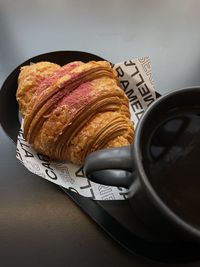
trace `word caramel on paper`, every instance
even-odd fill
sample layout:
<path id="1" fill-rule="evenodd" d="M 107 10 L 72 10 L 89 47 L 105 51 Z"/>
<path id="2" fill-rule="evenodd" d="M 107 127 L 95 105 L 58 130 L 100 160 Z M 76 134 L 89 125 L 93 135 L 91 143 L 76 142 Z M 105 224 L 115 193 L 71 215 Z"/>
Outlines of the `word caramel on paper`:
<path id="1" fill-rule="evenodd" d="M 154 85 L 153 83 L 151 66 L 149 57 L 145 57 L 143 58 L 126 61 L 122 64 L 122 63 L 115 64 L 113 67 L 117 71 L 121 86 L 124 91 L 129 99 L 130 110 L 133 121 L 136 125 L 139 120 L 146 109 L 156 98 L 155 93 Z"/>
<path id="2" fill-rule="evenodd" d="M 127 199 L 128 195 L 128 190 L 124 188 L 120 187 L 106 186 L 89 181 L 85 176 L 82 166 L 78 166 L 69 162 L 55 162 L 51 161 L 46 157 L 36 152 L 26 141 L 23 134 L 23 120 L 18 136 L 16 154 L 17 159 L 31 172 L 47 180 L 67 189 L 77 193 L 83 196 L 91 198 L 95 200 L 120 200 Z M 135 126 L 148 106 L 156 99 L 152 75 L 150 60 L 147 56 L 143 58 L 126 61 L 122 63 L 113 64 L 113 68 L 117 71 L 121 87 L 127 95 L 129 100 L 131 116 L 132 120 Z"/>

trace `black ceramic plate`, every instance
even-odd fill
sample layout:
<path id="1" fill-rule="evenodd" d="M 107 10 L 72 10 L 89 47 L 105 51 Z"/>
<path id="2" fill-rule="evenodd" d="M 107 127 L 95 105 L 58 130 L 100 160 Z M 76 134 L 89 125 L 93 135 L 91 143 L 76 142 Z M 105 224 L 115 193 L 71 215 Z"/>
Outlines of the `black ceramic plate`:
<path id="1" fill-rule="evenodd" d="M 130 252 L 145 257 L 150 258 L 154 260 L 174 263 L 183 262 L 190 262 L 200 259 L 200 248 L 194 244 L 189 244 L 177 243 L 176 241 L 170 242 L 160 242 L 147 231 L 136 219 L 129 205 L 129 201 L 110 201 L 106 202 L 94 201 L 80 196 L 65 189 L 64 190 L 76 203 L 87 214 L 106 232 L 116 241 Z M 16 143 L 18 131 L 19 131 L 20 125 L 18 114 L 18 107 L 15 96 L 17 87 L 17 80 L 21 66 L 30 64 L 30 62 L 49 61 L 63 65 L 69 62 L 79 60 L 86 62 L 92 60 L 104 60 L 98 56 L 84 52 L 72 51 L 59 51 L 40 55 L 32 58 L 23 63 L 14 70 L 5 81 L 0 92 L 0 122 L 2 127 L 8 136 Z"/>

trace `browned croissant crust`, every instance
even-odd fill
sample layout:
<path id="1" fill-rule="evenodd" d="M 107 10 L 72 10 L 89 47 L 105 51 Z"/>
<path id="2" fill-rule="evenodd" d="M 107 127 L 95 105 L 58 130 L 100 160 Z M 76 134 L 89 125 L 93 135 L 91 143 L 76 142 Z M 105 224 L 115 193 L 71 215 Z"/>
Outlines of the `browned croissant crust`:
<path id="1" fill-rule="evenodd" d="M 16 96 L 19 103 L 20 110 L 24 118 L 24 132 L 25 138 L 33 147 L 38 152 L 48 156 L 52 159 L 59 160 L 69 160 L 74 163 L 78 164 L 83 163 L 85 157 L 91 152 L 102 148 L 123 146 L 132 143 L 133 139 L 133 127 L 130 116 L 127 97 L 123 91 L 118 85 L 118 80 L 115 72 L 111 67 L 110 63 L 103 61 L 92 61 L 85 63 L 77 61 L 68 64 L 62 67 L 56 64 L 48 62 L 41 62 L 33 64 L 29 66 L 22 67 L 20 73 L 18 80 L 18 88 Z"/>

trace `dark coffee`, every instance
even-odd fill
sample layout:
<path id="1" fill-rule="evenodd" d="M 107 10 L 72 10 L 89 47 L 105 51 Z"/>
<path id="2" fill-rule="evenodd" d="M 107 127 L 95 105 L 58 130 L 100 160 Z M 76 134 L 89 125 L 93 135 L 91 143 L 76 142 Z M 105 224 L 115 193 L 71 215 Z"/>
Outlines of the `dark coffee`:
<path id="1" fill-rule="evenodd" d="M 148 142 L 143 149 L 143 163 L 148 177 L 153 187 L 159 196 L 170 209 L 174 211 L 177 215 L 186 221 L 196 226 L 200 227 L 200 109 L 196 109 L 188 111 L 186 108 L 182 110 L 174 110 L 165 116 L 162 121 L 154 131 L 150 137 Z"/>

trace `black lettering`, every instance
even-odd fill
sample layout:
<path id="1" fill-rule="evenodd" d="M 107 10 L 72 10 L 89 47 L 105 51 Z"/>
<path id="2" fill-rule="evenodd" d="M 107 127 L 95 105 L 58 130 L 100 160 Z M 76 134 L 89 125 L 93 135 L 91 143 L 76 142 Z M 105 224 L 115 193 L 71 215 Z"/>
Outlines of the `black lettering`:
<path id="1" fill-rule="evenodd" d="M 83 166 L 79 168 L 75 173 L 76 177 L 85 177 L 84 170 L 83 171 Z"/>
<path id="2" fill-rule="evenodd" d="M 34 157 L 32 153 L 24 149 L 23 150 L 25 153 L 25 157 Z"/>
<path id="3" fill-rule="evenodd" d="M 41 164 L 43 165 L 43 166 L 48 169 L 53 170 L 50 166 L 50 163 L 46 162 Z"/>
<path id="4" fill-rule="evenodd" d="M 144 98 L 145 102 L 148 102 L 147 106 L 149 106 L 153 101 L 154 103 L 154 97 L 153 99 L 152 95 L 148 95 L 148 96 Z"/>
<path id="5" fill-rule="evenodd" d="M 84 186 L 81 186 L 80 189 L 85 189 L 91 187 L 91 183 L 89 179 L 87 179 L 88 184 Z"/>
<path id="6" fill-rule="evenodd" d="M 130 76 L 132 77 L 138 74 L 139 72 L 139 68 L 138 70 L 137 66 L 135 66 L 136 72 L 135 72 Z"/>
<path id="7" fill-rule="evenodd" d="M 128 96 L 130 102 L 132 102 L 136 100 L 137 100 L 137 96 L 135 94 L 134 96 L 134 91 L 135 90 L 131 89 L 127 92 L 126 93 L 127 97 Z"/>
<path id="8" fill-rule="evenodd" d="M 140 120 L 140 119 L 142 116 L 144 112 L 144 110 L 141 111 L 136 113 L 135 114 L 138 120 Z"/>
<path id="9" fill-rule="evenodd" d="M 114 200 L 115 198 L 113 193 L 109 194 L 104 196 L 102 196 L 102 200 Z"/>
<path id="10" fill-rule="evenodd" d="M 57 180 L 57 176 L 53 170 L 46 169 L 45 172 L 48 176 L 50 178 L 54 180 Z"/>
<path id="11" fill-rule="evenodd" d="M 120 82 L 126 92 L 126 88 L 127 89 L 129 85 L 129 81 L 127 80 L 124 80 L 120 81 Z"/>
<path id="12" fill-rule="evenodd" d="M 22 141 L 23 141 L 25 140 L 18 139 L 19 142 L 22 149 L 23 149 L 31 147 L 27 144 L 22 143 Z M 26 148 L 24 148 L 24 147 L 25 147 Z"/>
<path id="13" fill-rule="evenodd" d="M 110 192 L 112 192 L 112 188 L 108 186 L 103 185 L 99 185 L 98 188 L 101 195 L 106 194 Z"/>
<path id="14" fill-rule="evenodd" d="M 142 109 L 142 106 L 140 102 L 139 101 L 138 99 L 137 101 L 136 101 L 132 103 L 131 102 L 131 106 L 134 112 L 136 112 L 136 110 L 141 109 Z"/>
<path id="15" fill-rule="evenodd" d="M 22 138 L 25 142 L 25 140 L 24 135 L 22 129 L 20 129 L 19 132 L 18 137 Z"/>
<path id="16" fill-rule="evenodd" d="M 90 188 L 91 197 L 90 198 L 94 199 L 95 197 L 93 189 L 91 188 L 91 184 L 90 180 L 86 180 L 88 181 L 88 184 L 85 186 L 80 187 L 80 189 L 85 189 Z"/>
<path id="17" fill-rule="evenodd" d="M 22 161 L 22 157 L 18 149 L 16 149 L 16 155 L 19 160 Z"/>
<path id="18" fill-rule="evenodd" d="M 138 88 L 138 89 L 142 97 L 143 96 L 144 96 L 150 93 L 150 91 L 146 84 L 143 85 L 145 86 Z"/>
<path id="19" fill-rule="evenodd" d="M 95 199 L 95 197 L 94 192 L 92 188 L 90 188 L 91 198 L 94 199 Z"/>
<path id="20" fill-rule="evenodd" d="M 122 68 L 120 66 L 116 68 L 117 74 L 118 72 L 118 77 L 123 77 L 124 76 L 124 72 Z"/>
<path id="21" fill-rule="evenodd" d="M 115 64 L 111 63 L 110 63 L 110 64 L 113 69 Z"/>
<path id="22" fill-rule="evenodd" d="M 121 187 L 118 187 L 119 191 L 123 191 L 118 193 L 120 194 L 118 195 L 120 195 L 125 199 L 129 198 L 128 197 L 128 192 L 126 192 L 128 191 L 124 192 Z"/>
<path id="23" fill-rule="evenodd" d="M 32 153 L 25 149 L 27 148 L 31 147 L 30 146 L 26 144 L 25 144 L 21 142 L 25 140 L 21 140 L 19 137 L 18 139 L 19 143 L 22 149 L 25 153 L 25 157 L 34 157 Z"/>
<path id="24" fill-rule="evenodd" d="M 132 66 L 136 64 L 130 60 L 129 61 L 125 61 L 124 64 L 126 66 Z"/>
<path id="25" fill-rule="evenodd" d="M 141 74 L 139 74 L 139 75 L 141 79 L 142 80 L 135 85 L 138 87 L 145 82 L 144 81 L 144 80 Z"/>

